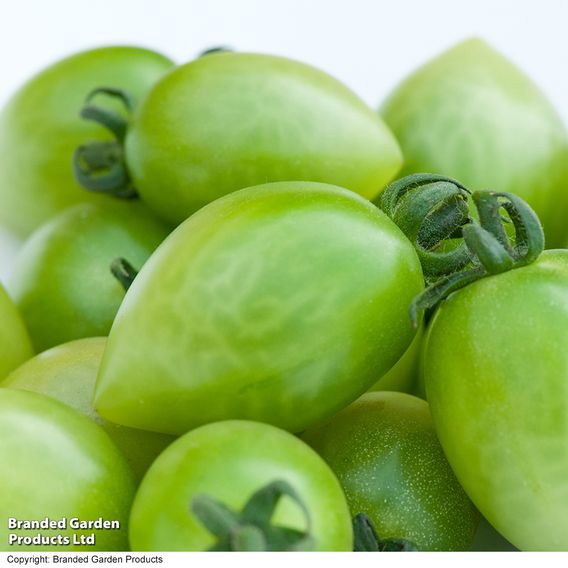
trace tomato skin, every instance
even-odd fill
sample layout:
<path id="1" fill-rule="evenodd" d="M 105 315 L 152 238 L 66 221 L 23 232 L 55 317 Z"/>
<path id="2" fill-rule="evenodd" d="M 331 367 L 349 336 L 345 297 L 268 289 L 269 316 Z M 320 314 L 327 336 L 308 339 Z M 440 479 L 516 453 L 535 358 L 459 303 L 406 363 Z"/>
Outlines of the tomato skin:
<path id="1" fill-rule="evenodd" d="M 92 140 L 106 140 L 112 137 L 102 127 L 80 118 L 79 113 L 88 94 L 97 87 L 112 86 L 128 90 L 137 98 L 141 98 L 152 85 L 174 65 L 170 60 L 156 52 L 134 47 L 103 47 L 72 55 L 43 70 L 24 85 L 14 94 L 0 115 L 0 223 L 21 236 L 26 236 L 41 224 L 66 207 L 80 202 L 103 203 L 110 198 L 86 191 L 75 181 L 72 170 L 72 155 L 79 145 Z M 111 101 L 108 106 L 119 108 Z"/>
<path id="2" fill-rule="evenodd" d="M 21 364 L 26 360 L 33 356 L 33 350 L 29 336 L 22 318 L 15 305 L 0 283 L 0 381 L 6 377 L 10 372 Z"/>
<path id="3" fill-rule="evenodd" d="M 96 411 L 113 422 L 178 435 L 205 423 L 235 418 L 263 421 L 296 432 L 342 408 L 370 387 L 376 377 L 392 366 L 410 343 L 414 334 L 408 313 L 411 300 L 423 287 L 421 267 L 412 245 L 386 215 L 357 194 L 332 186 L 298 181 L 252 187 L 230 195 L 202 209 L 172 233 L 144 267 L 130 289 L 113 325 L 97 382 L 95 397 Z"/>
<path id="4" fill-rule="evenodd" d="M 367 393 L 332 418 L 304 432 L 302 438 L 322 456 L 337 476 L 345 492 L 352 516 L 362 512 L 370 518 L 380 538 L 403 538 L 414 542 L 419 550 L 432 551 L 468 550 L 472 543 L 478 522 L 478 513 L 456 479 L 444 455 L 435 433 L 427 402 L 406 393 L 384 392 Z"/>
<path id="5" fill-rule="evenodd" d="M 284 480 L 291 484 L 310 512 L 312 531 L 317 551 L 348 551 L 352 549 L 352 534 L 351 521 L 344 495 L 336 478 L 322 459 L 298 438 L 269 425 L 245 421 L 225 421 L 204 426 L 188 433 L 174 442 L 153 464 L 141 485 L 132 508 L 130 520 L 130 544 L 134 551 L 206 551 L 214 542 L 214 538 L 192 514 L 189 505 L 193 497 L 199 494 L 208 495 L 239 511 L 254 492 L 276 480 Z M 273 524 L 305 530 L 305 518 L 296 504 L 285 500 L 277 508 Z"/>
<path id="6" fill-rule="evenodd" d="M 157 213 L 172 223 L 179 223 L 204 205 L 230 192 L 254 185 L 277 181 L 300 180 L 331 183 L 350 189 L 368 198 L 374 197 L 397 173 L 402 161 L 397 142 L 380 118 L 348 88 L 324 72 L 299 62 L 276 56 L 232 52 L 212 54 L 181 66 L 158 82 L 138 108 L 131 123 L 126 141 L 126 158 L 135 186 L 143 199 Z"/>
<path id="7" fill-rule="evenodd" d="M 480 280 L 455 293 L 442 303 L 430 324 L 424 348 L 424 372 L 427 394 L 439 437 L 449 461 L 462 485 L 482 513 L 501 534 L 521 550 L 568 550 L 568 499 L 566 491 L 566 472 L 568 468 L 568 390 L 568 250 L 544 251 L 534 264 Z"/>
<path id="8" fill-rule="evenodd" d="M 470 39 L 459 44 L 423 65 L 402 82 L 389 96 L 379 112 L 399 140 L 405 160 L 400 176 L 421 172 L 436 172 L 459 180 L 472 190 L 493 190 L 517 194 L 533 207 L 542 221 L 546 234 L 548 247 L 562 246 L 567 236 L 565 213 L 568 207 L 568 136 L 561 117 L 534 83 L 502 55 L 480 39 Z"/>
<path id="9" fill-rule="evenodd" d="M 61 213 L 38 229 L 27 241 L 17 257 L 9 288 L 28 328 L 35 349 L 39 352 L 59 344 L 83 337 L 107 335 L 125 293 L 123 287 L 110 272 L 110 264 L 118 257 L 126 257 L 135 268 L 139 268 L 168 233 L 169 228 L 158 221 L 139 203 L 114 202 L 107 205 L 79 204 Z"/>
<path id="10" fill-rule="evenodd" d="M 419 355 L 422 343 L 423 331 L 422 327 L 420 327 L 412 342 L 405 352 L 393 367 L 372 386 L 368 391 L 389 391 L 404 392 L 410 394 L 414 394 L 423 398 L 419 382 Z"/>
<path id="11" fill-rule="evenodd" d="M 108 422 L 97 415 L 92 404 L 92 395 L 100 363 L 106 343 L 106 338 L 98 337 L 77 340 L 55 347 L 32 358 L 12 372 L 0 385 L 1 387 L 33 391 L 57 399 L 85 415 L 101 426 L 125 456 L 137 477 L 141 479 L 155 458 L 175 439 L 171 436 L 125 427 Z"/>
<path id="12" fill-rule="evenodd" d="M 118 551 L 127 549 L 127 520 L 135 489 L 134 477 L 122 455 L 101 428 L 85 417 L 57 401 L 35 393 L 0 388 L 0 454 L 6 467 L 0 468 L 0 550 L 13 552 L 17 550 L 49 551 L 53 549 Z M 102 517 L 107 520 L 119 520 L 121 529 L 117 530 L 84 530 L 62 529 L 37 531 L 45 535 L 70 535 L 74 532 L 84 534 L 97 533 L 95 546 L 76 545 L 58 546 L 8 545 L 8 534 L 13 533 L 23 536 L 35 536 L 37 532 L 7 528 L 9 516 L 21 520 L 44 519 L 59 520 L 63 517 L 93 520 Z"/>

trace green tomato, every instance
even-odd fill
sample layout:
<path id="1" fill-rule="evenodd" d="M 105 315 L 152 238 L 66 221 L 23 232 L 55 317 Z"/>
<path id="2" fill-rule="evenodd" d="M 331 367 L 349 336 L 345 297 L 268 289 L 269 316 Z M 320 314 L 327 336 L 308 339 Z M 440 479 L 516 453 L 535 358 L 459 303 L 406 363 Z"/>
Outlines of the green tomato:
<path id="1" fill-rule="evenodd" d="M 128 549 L 127 528 L 128 515 L 135 491 L 135 482 L 131 470 L 122 455 L 102 429 L 84 416 L 57 401 L 35 393 L 0 388 L 0 454 L 3 458 L 0 473 L 0 550 L 13 552 L 24 549 L 49 551 L 53 549 L 118 551 Z M 101 517 L 108 521 L 119 521 L 119 530 L 75 530 L 71 528 L 43 530 L 8 529 L 8 519 L 27 520 L 43 520 L 47 517 L 53 521 L 76 518 L 85 521 L 95 521 Z M 33 537 L 39 534 L 56 539 L 58 534 L 70 538 L 71 544 L 9 544 L 9 535 Z M 95 545 L 73 543 L 73 532 L 79 538 L 95 533 Z"/>
<path id="2" fill-rule="evenodd" d="M 39 352 L 56 345 L 80 338 L 107 335 L 125 292 L 123 287 L 110 271 L 110 265 L 115 258 L 126 256 L 135 267 L 139 268 L 168 233 L 168 229 L 148 214 L 139 203 L 114 202 L 106 205 L 79 204 L 61 213 L 35 231 L 25 244 L 18 257 L 9 288 L 28 328 L 35 349 Z"/>
<path id="3" fill-rule="evenodd" d="M 196 495 L 209 495 L 232 509 L 241 509 L 253 493 L 270 483 L 279 480 L 288 481 L 307 508 L 316 551 L 348 551 L 352 549 L 352 533 L 350 516 L 345 497 L 335 476 L 321 458 L 299 439 L 286 432 L 265 424 L 243 421 L 226 421 L 201 427 L 176 440 L 155 462 L 142 482 L 133 505 L 130 520 L 130 543 L 133 550 L 148 551 L 203 551 L 211 547 L 216 541 L 191 510 L 190 505 Z M 275 512 L 274 524 L 298 530 L 306 529 L 306 518 L 296 503 L 287 499 L 281 502 Z"/>
<path id="4" fill-rule="evenodd" d="M 482 279 L 456 292 L 441 304 L 429 327 L 424 349 L 424 373 L 428 398 L 439 437 L 448 459 L 463 487 L 485 517 L 509 541 L 522 550 L 568 551 L 568 495 L 566 491 L 566 473 L 568 469 L 568 348 L 568 250 L 545 251 L 534 264 Z"/>
<path id="5" fill-rule="evenodd" d="M 201 424 L 234 418 L 245 418 L 269 423 L 296 432 L 334 413 L 366 391 L 402 355 L 415 334 L 408 315 L 411 299 L 422 290 L 422 273 L 416 253 L 404 235 L 386 215 L 362 197 L 338 187 L 306 182 L 291 182 L 262 185 L 237 192 L 206 206 L 183 224 L 157 249 L 129 290 L 113 326 L 97 382 L 95 408 L 108 420 L 135 427 L 179 435 Z"/>
<path id="6" fill-rule="evenodd" d="M 329 420 L 306 431 L 301 437 L 322 456 L 337 476 L 345 492 L 352 515 L 363 513 L 371 520 L 380 538 L 402 538 L 414 542 L 419 550 L 432 551 L 468 550 L 472 544 L 478 522 L 477 511 L 459 484 L 446 459 L 436 435 L 427 403 L 411 395 L 393 392 L 368 393 Z"/>
<path id="7" fill-rule="evenodd" d="M 136 188 L 144 201 L 168 221 L 179 223 L 204 205 L 226 194 L 245 187 L 274 181 L 301 180 L 338 184 L 371 199 L 394 177 L 401 165 L 401 154 L 395 139 L 379 117 L 349 89 L 326 73 L 299 62 L 275 56 L 226 52 L 207 55 L 178 68 L 158 82 L 137 109 L 132 119 L 126 139 L 126 160 Z"/>
<path id="8" fill-rule="evenodd" d="M 549 246 L 558 246 L 566 239 L 565 213 L 568 207 L 568 137 L 561 118 L 538 88 L 519 69 L 481 40 L 473 39 L 460 44 L 423 66 L 405 80 L 390 96 L 381 108 L 381 114 L 399 141 L 406 161 L 401 175 L 427 171 L 437 172 L 458 179 L 472 190 L 491 190 L 515 193 L 528 202 L 538 214 L 544 226 Z"/>
<path id="9" fill-rule="evenodd" d="M 33 356 L 33 350 L 29 336 L 24 323 L 18 310 L 0 283 L 0 381 L 6 377 L 11 371 L 28 359 Z"/>
<path id="10" fill-rule="evenodd" d="M 112 85 L 131 91 L 135 97 L 141 97 L 165 73 L 173 67 L 173 62 L 157 53 L 136 47 L 106 47 L 83 52 L 59 61 L 34 77 L 15 93 L 0 115 L 0 223 L 21 236 L 25 236 L 64 208 L 76 203 L 87 201 L 101 203 L 109 198 L 87 192 L 80 187 L 73 177 L 72 159 L 75 148 L 86 140 L 104 140 L 110 137 L 104 129 L 92 122 L 81 119 L 79 113 L 87 95 L 97 87 Z"/>
<path id="11" fill-rule="evenodd" d="M 92 405 L 93 392 L 97 373 L 106 343 L 106 338 L 88 338 L 71 342 L 51 349 L 31 359 L 10 374 L 6 380 L 0 383 L 2 387 L 38 392 L 59 400 L 92 419 L 102 427 L 126 457 L 137 477 L 141 479 L 154 459 L 174 440 L 172 436 L 125 427 L 111 423 L 98 416 Z"/>

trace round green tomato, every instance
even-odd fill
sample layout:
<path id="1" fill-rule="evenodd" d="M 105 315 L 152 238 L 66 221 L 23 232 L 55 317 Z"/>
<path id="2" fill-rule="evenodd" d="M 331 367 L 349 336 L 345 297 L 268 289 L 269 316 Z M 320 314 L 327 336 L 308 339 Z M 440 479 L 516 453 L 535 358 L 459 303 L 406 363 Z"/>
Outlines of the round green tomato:
<path id="1" fill-rule="evenodd" d="M 432 551 L 468 550 L 473 541 L 478 522 L 478 513 L 458 482 L 445 457 L 436 435 L 427 403 L 411 395 L 393 392 L 368 393 L 326 422 L 307 430 L 301 437 L 323 457 L 337 476 L 345 492 L 352 515 L 363 513 L 369 517 L 381 539 L 400 538 L 412 541 L 419 550 Z"/>
<path id="2" fill-rule="evenodd" d="M 30 339 L 24 323 L 18 310 L 0 283 L 0 381 L 6 377 L 10 372 L 21 364 L 26 360 L 33 356 L 33 351 Z"/>
<path id="3" fill-rule="evenodd" d="M 88 201 L 100 203 L 109 199 L 83 190 L 74 179 L 72 168 L 72 158 L 75 148 L 87 140 L 108 140 L 111 136 L 101 127 L 92 122 L 80 118 L 79 113 L 88 94 L 97 87 L 113 86 L 128 90 L 139 99 L 165 73 L 174 66 L 170 60 L 155 52 L 135 47 L 104 47 L 76 54 L 58 62 L 36 75 L 15 93 L 0 115 L 0 223 L 24 237 L 61 210 L 75 203 Z"/>
<path id="4" fill-rule="evenodd" d="M 473 190 L 491 190 L 516 193 L 534 208 L 543 223 L 549 245 L 558 246 L 567 236 L 565 217 L 568 206 L 568 137 L 561 118 L 535 84 L 509 61 L 481 40 L 473 38 L 458 45 L 420 68 L 406 79 L 390 96 L 381 108 L 381 115 L 393 131 L 401 146 L 405 160 L 401 175 L 427 171 L 437 172 L 458 179 Z"/>
<path id="5" fill-rule="evenodd" d="M 98 416 L 92 405 L 93 392 L 97 373 L 106 343 L 106 338 L 88 338 L 71 342 L 51 349 L 32 358 L 10 374 L 0 385 L 4 387 L 38 392 L 59 400 L 92 419 L 101 426 L 124 454 L 136 475 L 140 480 L 157 455 L 175 439 L 166 435 L 126 427 L 111 423 Z"/>
<path id="6" fill-rule="evenodd" d="M 198 495 L 210 496 L 233 510 L 241 510 L 252 494 L 272 482 L 281 480 L 289 483 L 307 508 L 315 551 L 348 551 L 352 549 L 352 534 L 351 521 L 345 497 L 335 476 L 321 458 L 299 439 L 286 432 L 265 424 L 243 421 L 226 421 L 201 427 L 176 440 L 153 464 L 142 482 L 133 505 L 130 520 L 130 543 L 133 550 L 148 551 L 205 551 L 215 543 L 215 539 L 190 509 L 192 499 Z M 281 500 L 275 512 L 274 525 L 299 530 L 306 530 L 306 518 L 297 504 L 290 499 Z"/>
<path id="7" fill-rule="evenodd" d="M 441 305 L 430 324 L 424 348 L 424 372 L 427 394 L 439 437 L 449 461 L 462 485 L 484 516 L 509 541 L 522 550 L 568 551 L 568 495 L 566 488 L 568 461 L 568 250 L 545 251 L 534 264 L 480 280 L 454 293 Z"/>
<path id="8" fill-rule="evenodd" d="M 259 420 L 296 432 L 323 418 L 333 414 L 359 396 L 404 353 L 414 334 L 408 313 L 411 300 L 422 288 L 422 271 L 411 243 L 385 214 L 362 197 L 338 187 L 315 183 L 289 182 L 254 187 L 237 192 L 206 206 L 183 224 L 156 250 L 129 290 L 113 326 L 97 382 L 95 408 L 112 422 L 179 435 L 201 424 L 234 418 Z"/>
<path id="9" fill-rule="evenodd" d="M 105 205 L 79 204 L 61 213 L 35 231 L 19 253 L 9 288 L 28 328 L 35 349 L 39 352 L 56 345 L 80 338 L 107 335 L 125 292 L 123 287 L 110 271 L 110 264 L 118 257 L 127 257 L 135 268 L 139 268 L 168 233 L 168 229 L 155 219 L 138 203 L 115 202 Z"/>
<path id="10" fill-rule="evenodd" d="M 179 223 L 202 206 L 226 194 L 245 187 L 268 182 L 295 180 L 323 182 L 340 185 L 371 199 L 396 175 L 402 161 L 397 142 L 379 117 L 348 88 L 324 72 L 299 62 L 276 56 L 228 52 L 207 55 L 178 68 L 158 82 L 134 113 L 126 139 L 126 160 L 136 188 L 143 199 L 160 215 L 172 222 Z"/>
<path id="11" fill-rule="evenodd" d="M 36 393 L 0 388 L 0 455 L 2 459 L 0 470 L 0 550 L 13 552 L 24 549 L 49 551 L 53 549 L 119 551 L 128 549 L 127 532 L 128 515 L 135 492 L 135 481 L 131 470 L 120 452 L 101 428 L 85 417 L 61 403 Z M 8 528 L 8 519 L 25 520 L 43 520 L 47 517 L 53 521 L 77 519 L 84 521 L 103 519 L 109 521 L 119 521 L 119 530 L 88 529 L 75 531 L 72 527 L 52 529 L 29 530 Z M 52 543 L 29 544 L 9 541 L 9 534 L 22 537 L 35 537 L 38 533 L 56 540 Z M 95 533 L 95 545 L 74 543 L 74 532 L 78 539 Z M 57 535 L 69 538 L 71 543 L 57 542 Z"/>

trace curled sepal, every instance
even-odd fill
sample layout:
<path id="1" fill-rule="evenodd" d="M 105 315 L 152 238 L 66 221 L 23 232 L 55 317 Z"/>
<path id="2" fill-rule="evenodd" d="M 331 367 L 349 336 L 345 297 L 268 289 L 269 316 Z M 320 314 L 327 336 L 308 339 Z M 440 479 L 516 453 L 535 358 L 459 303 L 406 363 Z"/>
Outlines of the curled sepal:
<path id="1" fill-rule="evenodd" d="M 509 246 L 505 247 L 500 241 L 497 236 L 480 226 L 471 224 L 463 229 L 463 237 L 467 246 L 487 272 L 489 274 L 495 274 L 509 270 L 513 267 L 514 260 L 511 254 Z"/>
<path id="2" fill-rule="evenodd" d="M 473 193 L 472 198 L 478 214 L 478 224 L 473 220 L 462 228 L 463 242 L 470 252 L 471 263 L 464 269 L 453 272 L 434 282 L 412 301 L 410 312 L 411 318 L 416 327 L 420 310 L 431 310 L 451 293 L 483 277 L 508 271 L 534 262 L 544 249 L 544 232 L 537 216 L 527 203 L 517 196 L 509 193 L 486 191 Z M 512 223 L 515 235 L 512 240 L 503 223 Z M 502 209 L 508 216 L 502 216 Z"/>
<path id="3" fill-rule="evenodd" d="M 387 186 L 381 195 L 380 202 L 380 206 L 387 215 L 392 218 L 399 202 L 404 196 L 408 192 L 431 183 L 442 182 L 447 182 L 461 189 L 467 193 L 470 191 L 458 181 L 448 177 L 437 174 L 427 173 L 418 173 L 409 175 L 394 181 Z"/>
<path id="4" fill-rule="evenodd" d="M 209 551 L 269 551 L 314 550 L 315 542 L 311 534 L 311 519 L 309 511 L 302 500 L 290 484 L 281 480 L 277 480 L 260 489 L 251 496 L 241 512 L 235 512 L 208 495 L 197 495 L 192 499 L 191 510 L 201 523 L 217 540 Z M 272 525 L 271 521 L 278 503 L 285 495 L 296 503 L 304 515 L 306 526 L 304 531 Z"/>
<path id="5" fill-rule="evenodd" d="M 479 214 L 481 226 L 493 233 L 505 247 L 513 261 L 514 267 L 524 266 L 533 262 L 538 258 L 544 249 L 545 243 L 544 231 L 538 217 L 532 208 L 522 199 L 514 194 L 503 192 L 473 192 L 473 199 Z M 514 242 L 510 243 L 506 232 L 503 226 L 503 219 L 500 213 L 501 208 L 505 210 L 514 228 L 515 234 Z"/>
<path id="6" fill-rule="evenodd" d="M 78 147 L 74 153 L 73 162 L 73 170 L 76 179 L 81 186 L 94 192 L 110 194 L 116 197 L 125 198 L 132 198 L 137 196 L 136 190 L 131 186 L 129 175 L 122 157 L 123 151 L 121 146 L 114 141 L 100 142 L 96 141 L 89 144 Z"/>
<path id="7" fill-rule="evenodd" d="M 110 270 L 113 275 L 123 287 L 125 291 L 128 291 L 138 273 L 138 272 L 125 258 L 115 258 L 110 265 Z"/>
<path id="8" fill-rule="evenodd" d="M 364 513 L 358 513 L 353 519 L 354 546 L 353 549 L 356 552 L 389 552 L 393 551 L 397 552 L 414 551 L 418 551 L 417 546 L 409 540 L 400 538 L 396 539 L 380 539 L 375 530 L 370 519 Z"/>
<path id="9" fill-rule="evenodd" d="M 384 191 L 379 204 L 383 210 L 399 227 L 413 244 L 419 257 L 425 278 L 428 281 L 463 268 L 471 261 L 471 252 L 462 241 L 455 246 L 448 246 L 448 240 L 453 241 L 461 236 L 462 227 L 470 223 L 468 200 L 470 193 L 462 184 L 451 178 L 434 174 L 423 173 L 407 176 L 390 184 Z"/>
<path id="10" fill-rule="evenodd" d="M 134 109 L 134 101 L 132 96 L 125 91 L 109 87 L 101 87 L 94 90 L 87 96 L 85 104 L 81 110 L 80 115 L 83 119 L 92 121 L 104 127 L 114 136 L 114 140 L 104 141 L 95 141 L 79 146 L 74 153 L 73 160 L 73 169 L 75 177 L 81 186 L 91 191 L 104 193 L 122 198 L 129 198 L 136 197 L 136 191 L 132 186 L 129 173 L 125 163 L 123 145 L 128 127 L 127 115 Z M 92 104 L 93 97 L 103 94 L 120 100 L 126 111 L 126 116 L 116 111 Z"/>

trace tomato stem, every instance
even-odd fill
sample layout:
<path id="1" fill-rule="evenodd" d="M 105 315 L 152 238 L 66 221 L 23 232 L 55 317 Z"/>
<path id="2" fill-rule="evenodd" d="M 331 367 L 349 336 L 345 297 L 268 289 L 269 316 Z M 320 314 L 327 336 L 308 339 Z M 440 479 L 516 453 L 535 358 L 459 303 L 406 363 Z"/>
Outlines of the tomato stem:
<path id="1" fill-rule="evenodd" d="M 421 310 L 432 310 L 452 292 L 488 275 L 500 273 L 533 263 L 544 249 L 544 235 L 539 219 L 529 205 L 516 195 L 502 192 L 484 191 L 471 192 L 458 181 L 442 176 L 424 173 L 411 175 L 393 182 L 385 190 L 381 198 L 380 206 L 408 237 L 417 251 L 422 267 L 427 288 L 414 299 L 410 308 L 411 319 L 416 328 Z M 512 223 L 514 230 L 514 237 L 505 230 L 504 223 Z M 476 208 L 478 221 L 471 217 L 469 208 Z"/>
<path id="2" fill-rule="evenodd" d="M 80 115 L 83 119 L 92 121 L 104 127 L 116 138 L 110 141 L 95 141 L 79 146 L 73 155 L 73 166 L 74 174 L 79 184 L 90 191 L 99 192 L 122 198 L 132 198 L 137 196 L 137 192 L 132 186 L 129 174 L 125 163 L 123 145 L 128 126 L 127 116 L 113 110 L 100 107 L 91 103 L 92 99 L 100 93 L 120 100 L 128 116 L 134 107 L 134 98 L 125 91 L 109 87 L 99 87 L 87 95 L 85 104 L 81 110 Z"/>
<path id="3" fill-rule="evenodd" d="M 226 46 L 217 46 L 210 48 L 206 49 L 199 53 L 198 58 L 217 53 L 224 53 L 231 52 L 235 51 L 230 47 Z"/>
<path id="4" fill-rule="evenodd" d="M 110 268 L 111 272 L 123 287 L 125 291 L 128 291 L 138 273 L 130 263 L 125 258 L 117 258 L 112 261 Z"/>
<path id="5" fill-rule="evenodd" d="M 225 505 L 208 495 L 198 495 L 193 498 L 191 504 L 191 512 L 209 532 L 218 539 L 209 551 L 284 551 L 299 550 L 306 551 L 314 549 L 315 542 L 311 534 L 311 519 L 309 511 L 303 501 L 292 487 L 286 481 L 278 480 L 265 486 L 253 494 L 240 512 L 234 512 Z M 306 521 L 306 527 L 304 531 L 271 525 L 271 521 L 279 501 L 286 496 L 290 498 L 300 507 Z"/>

